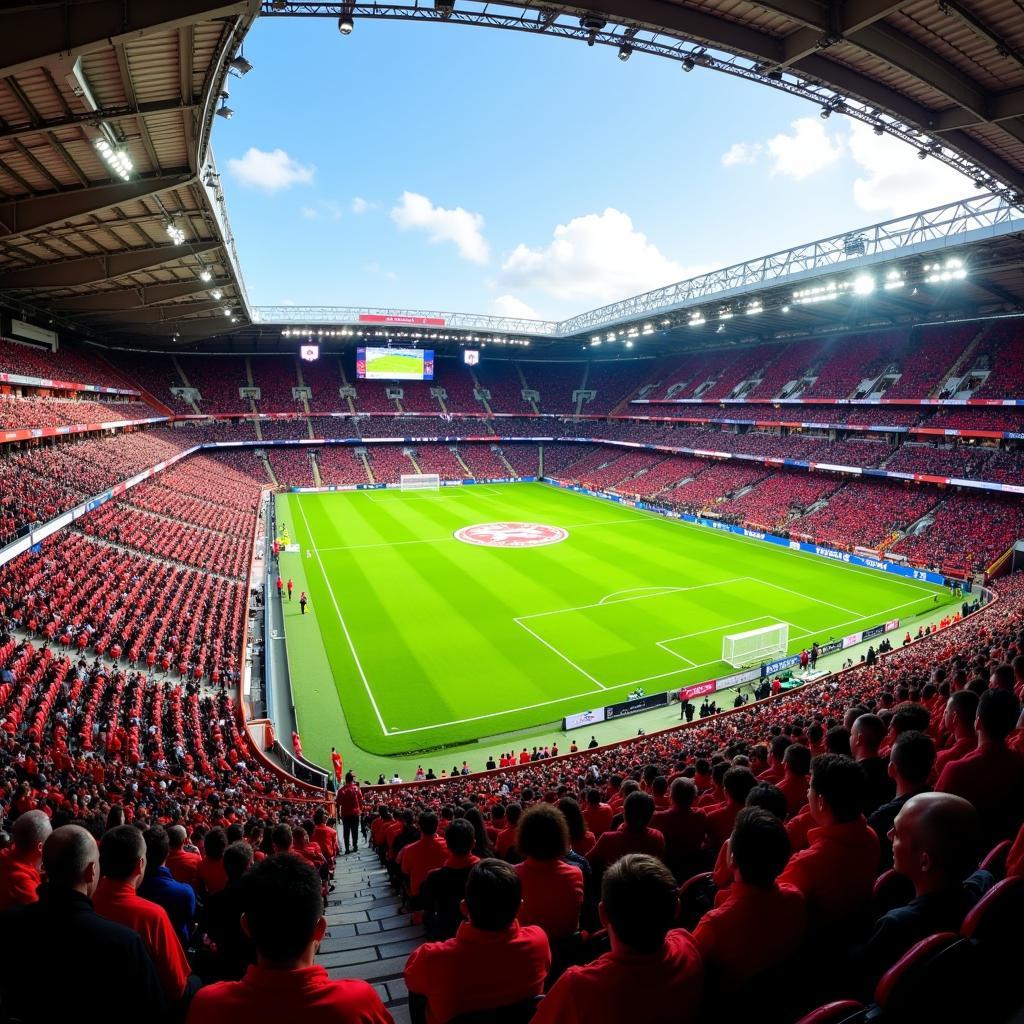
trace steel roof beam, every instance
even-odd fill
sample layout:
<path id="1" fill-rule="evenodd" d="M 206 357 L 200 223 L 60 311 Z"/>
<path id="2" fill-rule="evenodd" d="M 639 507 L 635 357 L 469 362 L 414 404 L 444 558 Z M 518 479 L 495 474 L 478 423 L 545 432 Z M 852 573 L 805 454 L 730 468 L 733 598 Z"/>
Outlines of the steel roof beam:
<path id="1" fill-rule="evenodd" d="M 59 225 L 73 218 L 97 212 L 191 183 L 196 179 L 191 173 L 172 174 L 135 179 L 122 183 L 99 185 L 84 189 L 74 189 L 8 201 L 0 203 L 0 237 L 8 237 Z"/>
<path id="2" fill-rule="evenodd" d="M 90 284 L 150 269 L 194 255 L 214 251 L 220 248 L 220 242 L 197 242 L 188 247 L 170 245 L 160 246 L 71 260 L 66 260 L 0 272 L 0 290 L 19 289 L 51 289 Z"/>
<path id="3" fill-rule="evenodd" d="M 223 290 L 234 286 L 230 279 L 222 279 L 204 282 L 197 278 L 175 283 L 152 285 L 47 299 L 48 305 L 55 309 L 75 313 L 100 313 L 140 309 L 219 288 Z"/>
<path id="4" fill-rule="evenodd" d="M 19 4 L 14 8 L 0 13 L 0 77 L 11 75 L 37 66 L 58 55 L 73 57 L 109 47 L 119 42 L 131 42 L 152 34 L 195 23 L 244 15 L 256 16 L 259 4 L 254 0 L 240 0 L 230 3 L 211 0 L 66 0 L 60 3 Z"/>
<path id="5" fill-rule="evenodd" d="M 19 139 L 28 136 L 54 132 L 62 129 L 87 125 L 97 125 L 100 121 L 115 122 L 129 118 L 142 117 L 151 113 L 160 113 L 178 110 L 185 111 L 194 110 L 197 105 L 193 100 L 183 101 L 176 99 L 165 100 L 114 107 L 72 114 L 55 120 L 46 121 L 40 120 L 34 123 L 6 127 L 0 131 L 0 141 Z"/>
<path id="6" fill-rule="evenodd" d="M 777 69 L 789 66 L 820 50 L 849 37 L 907 5 L 908 0 L 860 0 L 844 6 L 830 4 L 826 12 L 817 7 L 813 20 L 807 21 L 807 5 L 803 3 L 791 4 L 781 0 L 768 0 L 759 5 L 803 22 L 805 27 L 788 34 L 783 41 L 784 58 L 776 65 Z"/>
<path id="7" fill-rule="evenodd" d="M 196 314 L 212 312 L 221 309 L 221 303 L 212 300 L 182 303 L 163 306 L 154 306 L 144 309 L 137 309 L 88 313 L 82 314 L 90 318 L 95 317 L 98 322 L 105 322 L 139 324 L 152 324 L 171 323 Z"/>

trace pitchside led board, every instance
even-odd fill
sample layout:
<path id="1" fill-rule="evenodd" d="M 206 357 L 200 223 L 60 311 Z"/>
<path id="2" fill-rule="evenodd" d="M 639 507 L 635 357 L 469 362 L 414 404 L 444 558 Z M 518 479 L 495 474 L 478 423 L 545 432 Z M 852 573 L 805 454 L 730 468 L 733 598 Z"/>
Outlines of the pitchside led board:
<path id="1" fill-rule="evenodd" d="M 391 348 L 360 347 L 357 352 L 357 379 L 376 380 L 418 380 L 431 381 L 434 377 L 434 352 L 430 350 Z"/>

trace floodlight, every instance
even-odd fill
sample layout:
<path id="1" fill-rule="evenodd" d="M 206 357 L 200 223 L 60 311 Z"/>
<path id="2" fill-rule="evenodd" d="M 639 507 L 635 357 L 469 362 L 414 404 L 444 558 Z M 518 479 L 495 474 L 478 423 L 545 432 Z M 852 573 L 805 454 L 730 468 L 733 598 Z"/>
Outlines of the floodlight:
<path id="1" fill-rule="evenodd" d="M 210 271 L 204 268 L 199 275 L 201 280 L 205 283 L 211 282 L 212 276 Z"/>
<path id="2" fill-rule="evenodd" d="M 630 348 L 634 347 L 633 346 L 633 341 L 631 340 L 627 340 L 625 344 L 625 347 Z"/>
<path id="3" fill-rule="evenodd" d="M 875 135 L 880 136 L 884 134 L 884 126 L 880 124 L 876 124 L 873 129 Z"/>
<path id="4" fill-rule="evenodd" d="M 217 109 L 216 114 L 226 120 L 230 119 L 234 113 L 233 109 L 227 106 L 226 102 L 222 102 L 222 106 Z"/>
<path id="5" fill-rule="evenodd" d="M 917 155 L 920 160 L 925 160 L 929 154 L 929 150 L 923 148 L 917 151 Z"/>
<path id="6" fill-rule="evenodd" d="M 223 312 L 225 317 L 229 317 L 231 316 L 231 312 L 230 308 L 225 308 Z"/>
<path id="7" fill-rule="evenodd" d="M 683 60 L 682 65 L 683 70 L 688 73 L 692 71 L 695 66 L 695 61 L 690 57 L 688 57 Z"/>
<path id="8" fill-rule="evenodd" d="M 352 17 L 348 14 L 344 14 L 338 18 L 338 30 L 342 35 L 347 36 L 353 32 L 354 24 Z"/>
<path id="9" fill-rule="evenodd" d="M 211 296 L 215 301 L 219 301 L 222 297 L 223 293 L 220 289 L 216 289 L 211 292 Z"/>
<path id="10" fill-rule="evenodd" d="M 241 53 L 229 62 L 229 68 L 240 77 L 246 75 L 253 69 L 253 65 Z"/>
<path id="11" fill-rule="evenodd" d="M 623 44 L 619 49 L 618 54 L 619 60 L 625 62 L 629 60 L 633 51 L 632 47 L 628 44 Z"/>
<path id="12" fill-rule="evenodd" d="M 820 116 L 822 120 L 827 120 L 831 115 L 831 109 L 828 107 L 823 107 L 820 112 Z"/>
<path id="13" fill-rule="evenodd" d="M 854 294 L 861 296 L 866 296 L 871 294 L 875 288 L 875 280 L 870 274 L 861 274 L 856 277 L 853 282 L 853 288 Z"/>
<path id="14" fill-rule="evenodd" d="M 606 21 L 598 16 L 591 14 L 580 17 L 580 25 L 587 33 L 587 43 L 589 47 L 594 47 L 597 35 L 606 27 Z"/>

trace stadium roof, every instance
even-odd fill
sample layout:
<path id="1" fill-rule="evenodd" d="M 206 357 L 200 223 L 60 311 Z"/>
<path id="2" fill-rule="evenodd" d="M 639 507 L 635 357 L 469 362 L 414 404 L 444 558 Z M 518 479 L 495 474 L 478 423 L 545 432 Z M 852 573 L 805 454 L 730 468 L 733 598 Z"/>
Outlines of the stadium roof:
<path id="1" fill-rule="evenodd" d="M 230 62 L 258 9 L 256 2 L 217 3 L 203 0 L 72 0 L 7 6 L 0 16 L 0 291 L 14 309 L 97 331 L 170 334 L 186 323 L 189 330 L 211 332 L 228 307 L 240 322 L 247 319 L 248 305 L 209 142 L 217 102 L 225 88 Z"/>
<path id="2" fill-rule="evenodd" d="M 1008 206 L 1019 205 L 1024 188 L 1024 21 L 1018 4 L 1002 0 L 889 2 L 885 0 L 600 0 L 585 5 L 426 0 L 403 4 L 185 0 L 48 0 L 4 8 L 0 20 L 0 301 L 42 323 L 47 317 L 98 338 L 189 344 L 242 329 L 238 344 L 269 343 L 267 330 L 252 320 L 209 141 L 213 118 L 226 104 L 231 62 L 257 13 L 267 15 L 447 22 L 519 30 L 619 48 L 620 57 L 643 51 L 679 61 L 684 70 L 717 70 L 804 97 L 820 106 L 822 116 L 843 112 L 918 147 L 921 156 L 958 167 Z M 1004 225 L 988 239 L 975 239 L 980 254 L 954 303 L 876 292 L 873 310 L 883 319 L 1000 311 L 1021 308 L 1024 243 Z M 635 326 L 655 308 L 642 297 L 533 332 L 539 337 L 580 339 L 612 324 Z M 842 303 L 801 310 L 798 318 L 764 322 L 766 331 L 805 330 L 843 312 Z M 674 307 L 689 308 L 693 302 L 675 287 Z M 739 324 L 722 324 L 722 334 L 739 330 Z M 784 303 L 765 292 L 765 306 Z"/>

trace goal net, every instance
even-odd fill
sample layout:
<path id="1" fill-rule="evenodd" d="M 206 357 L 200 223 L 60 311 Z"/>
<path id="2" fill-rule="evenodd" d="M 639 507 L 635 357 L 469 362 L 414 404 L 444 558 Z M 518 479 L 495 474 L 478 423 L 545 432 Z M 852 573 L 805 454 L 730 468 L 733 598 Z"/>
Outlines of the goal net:
<path id="1" fill-rule="evenodd" d="M 723 636 L 722 660 L 734 667 L 740 667 L 753 664 L 785 654 L 788 644 L 788 624 L 782 623 L 753 630 Z"/>
<path id="2" fill-rule="evenodd" d="M 440 487 L 440 478 L 438 474 L 402 474 L 400 478 L 400 489 L 403 491 L 410 491 L 427 490 L 438 491 Z"/>

